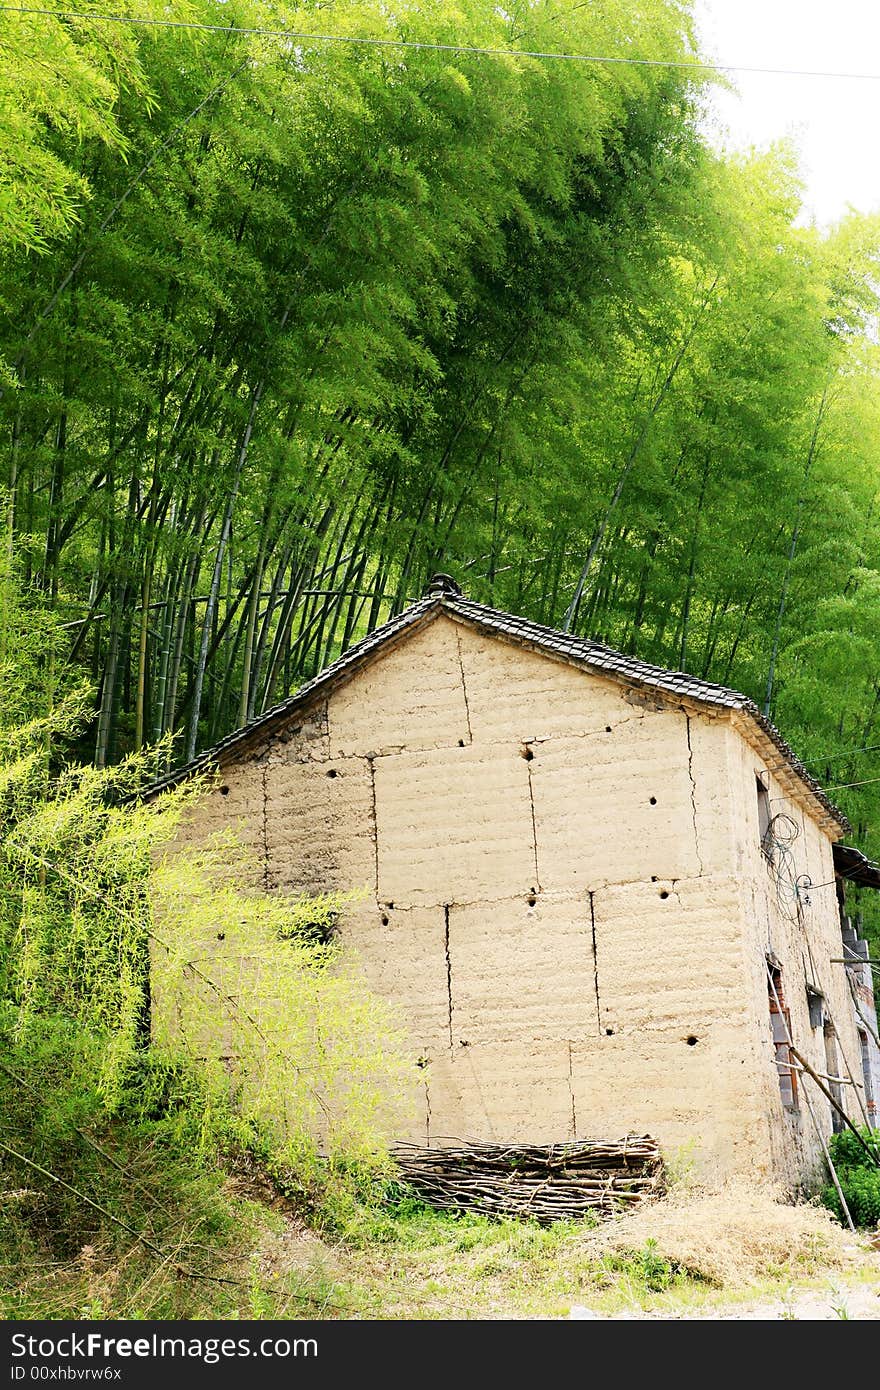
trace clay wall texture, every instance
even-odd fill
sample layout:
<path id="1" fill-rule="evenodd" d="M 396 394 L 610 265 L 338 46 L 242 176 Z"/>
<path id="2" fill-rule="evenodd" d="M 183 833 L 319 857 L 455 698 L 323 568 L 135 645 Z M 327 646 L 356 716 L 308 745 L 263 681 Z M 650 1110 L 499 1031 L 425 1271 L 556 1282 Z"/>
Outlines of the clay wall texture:
<path id="1" fill-rule="evenodd" d="M 801 922 L 761 849 L 755 775 L 769 770 L 730 716 L 656 701 L 443 615 L 381 652 L 365 670 L 233 758 L 180 834 L 183 843 L 234 824 L 253 851 L 255 883 L 291 892 L 363 888 L 342 924 L 343 943 L 373 987 L 398 1007 L 405 1022 L 418 1102 L 392 1137 L 434 1143 L 455 1139 L 554 1141 L 646 1131 L 710 1180 L 738 1172 L 794 1184 L 816 1172 L 821 1153 L 805 1109 L 793 1115 L 782 1106 L 771 1037 L 765 960 L 768 949 L 780 960 L 795 1040 L 818 1071 L 825 1071 L 824 1038 L 809 1025 L 806 982 L 824 990 L 855 1080 L 860 1080 L 859 1052 L 843 968 L 828 962 L 841 953 L 830 841 L 805 809 L 786 798 L 770 768 L 771 805 L 798 823 L 791 862 L 816 885 Z M 822 1128 L 831 1132 L 829 1106 L 814 1102 Z M 237 972 L 215 947 L 214 971 Z M 844 1103 L 855 1108 L 853 1087 L 844 1087 Z"/>

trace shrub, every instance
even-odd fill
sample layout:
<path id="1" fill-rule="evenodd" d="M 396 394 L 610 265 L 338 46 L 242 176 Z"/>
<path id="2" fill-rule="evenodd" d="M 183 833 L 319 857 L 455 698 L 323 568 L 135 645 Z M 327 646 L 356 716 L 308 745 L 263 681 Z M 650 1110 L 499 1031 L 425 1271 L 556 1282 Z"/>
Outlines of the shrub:
<path id="1" fill-rule="evenodd" d="M 295 899 L 251 891 L 247 865 L 231 835 L 187 854 L 171 852 L 180 818 L 206 785 L 195 779 L 147 802 L 139 798 L 168 749 L 143 750 L 110 769 L 79 766 L 63 756 L 89 717 L 87 694 L 59 688 L 42 647 L 28 664 L 8 620 L 12 608 L 0 568 L 0 1116 L 0 1316 L 141 1315 L 188 1316 L 221 1306 L 192 1296 L 201 1284 L 233 1293 L 240 1274 L 215 1276 L 210 1267 L 243 1259 L 249 1220 L 225 1188 L 225 1170 L 251 1162 L 301 1207 L 317 1208 L 325 1191 L 353 1185 L 357 1174 L 388 1166 L 380 1147 L 385 1107 L 402 1075 L 395 1020 L 340 958 L 332 929 L 354 893 Z M 10 652 L 17 652 L 24 672 L 18 682 L 6 679 Z M 19 1289 L 4 1289 L 3 1269 L 29 1275 Z M 45 632 L 50 656 L 57 633 L 35 613 L 34 631 Z M 63 1265 L 69 1272 L 50 1299 L 46 1289 Z"/>
<path id="2" fill-rule="evenodd" d="M 880 1135 L 866 1127 L 860 1130 L 861 1138 L 878 1158 L 874 1164 L 854 1134 L 848 1130 L 833 1136 L 830 1145 L 830 1151 L 852 1220 L 857 1227 L 868 1228 L 880 1225 Z M 842 1223 L 845 1219 L 836 1188 L 832 1183 L 823 1190 L 822 1201 Z"/>

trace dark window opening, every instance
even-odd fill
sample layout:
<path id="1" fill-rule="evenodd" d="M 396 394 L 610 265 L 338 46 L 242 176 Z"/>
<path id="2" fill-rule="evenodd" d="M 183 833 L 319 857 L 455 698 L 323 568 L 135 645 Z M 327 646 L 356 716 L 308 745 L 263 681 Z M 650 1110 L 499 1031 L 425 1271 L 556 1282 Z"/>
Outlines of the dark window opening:
<path id="1" fill-rule="evenodd" d="M 756 782 L 759 836 L 762 852 L 769 863 L 773 863 L 773 856 L 771 826 L 771 815 L 769 791 L 762 781 L 760 776 L 756 776 Z"/>
<path id="2" fill-rule="evenodd" d="M 771 966 L 768 978 L 768 999 L 773 1040 L 780 1093 L 785 1108 L 793 1111 L 798 1109 L 797 1076 L 789 1046 L 790 1030 L 790 1013 L 785 1004 L 782 982 L 782 970 Z"/>
<path id="3" fill-rule="evenodd" d="M 807 985 L 807 991 L 810 1025 L 812 1029 L 816 1030 L 825 1026 L 825 999 L 821 991 L 812 986 Z"/>

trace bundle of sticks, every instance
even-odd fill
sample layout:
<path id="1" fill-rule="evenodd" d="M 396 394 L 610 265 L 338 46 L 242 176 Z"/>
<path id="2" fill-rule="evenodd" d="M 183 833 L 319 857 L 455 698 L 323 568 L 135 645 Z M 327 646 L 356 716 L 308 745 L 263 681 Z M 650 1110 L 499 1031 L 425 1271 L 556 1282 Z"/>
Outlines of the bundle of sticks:
<path id="1" fill-rule="evenodd" d="M 440 1209 L 532 1218 L 544 1224 L 556 1220 L 615 1214 L 664 1191 L 663 1168 L 659 1147 L 652 1137 L 631 1135 L 619 1140 L 592 1140 L 543 1146 L 477 1142 L 430 1148 L 400 1143 L 394 1154 L 403 1181 L 429 1205 Z"/>

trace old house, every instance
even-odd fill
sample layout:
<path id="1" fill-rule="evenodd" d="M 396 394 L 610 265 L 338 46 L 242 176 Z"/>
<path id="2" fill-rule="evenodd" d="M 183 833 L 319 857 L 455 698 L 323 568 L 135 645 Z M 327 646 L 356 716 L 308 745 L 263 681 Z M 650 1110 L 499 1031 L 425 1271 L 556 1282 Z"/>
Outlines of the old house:
<path id="1" fill-rule="evenodd" d="M 376 990 L 400 1007 L 419 1100 L 395 1136 L 438 1145 L 450 1138 L 540 1141 L 651 1132 L 669 1155 L 685 1155 L 708 1178 L 739 1172 L 778 1178 L 791 1186 L 819 1171 L 823 1143 L 844 1112 L 859 1121 L 877 1098 L 876 1021 L 867 970 L 843 960 L 864 955 L 841 911 L 845 880 L 873 870 L 856 850 L 834 851 L 850 827 L 753 702 L 730 690 L 480 606 L 439 575 L 425 597 L 351 649 L 293 697 L 225 739 L 198 762 L 219 768 L 218 785 L 193 812 L 181 836 L 188 841 L 233 823 L 255 849 L 264 887 L 292 892 L 364 888 L 341 926 L 342 939 Z"/>

